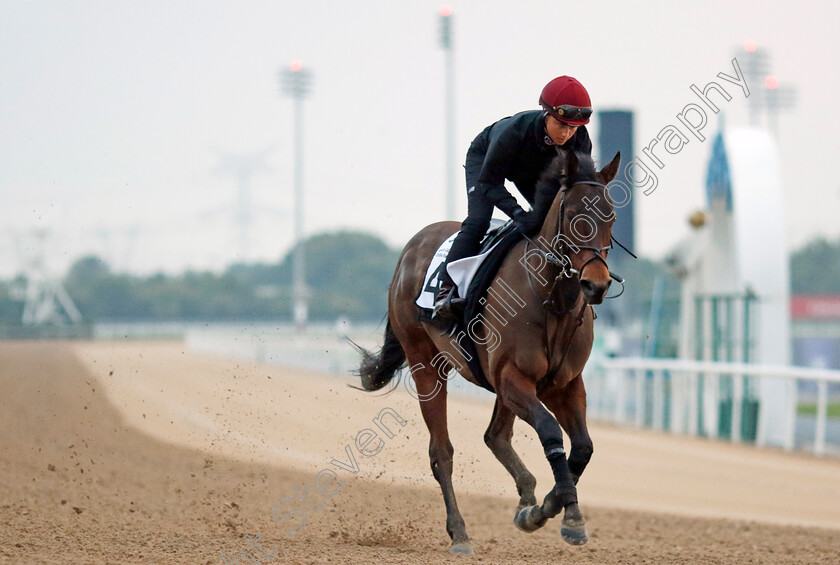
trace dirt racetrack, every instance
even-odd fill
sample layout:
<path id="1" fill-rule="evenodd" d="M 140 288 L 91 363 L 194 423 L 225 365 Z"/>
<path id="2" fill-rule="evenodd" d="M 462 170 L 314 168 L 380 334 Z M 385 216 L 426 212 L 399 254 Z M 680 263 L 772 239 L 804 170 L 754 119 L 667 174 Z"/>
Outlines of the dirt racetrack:
<path id="1" fill-rule="evenodd" d="M 480 402 L 450 397 L 450 424 L 455 451 L 455 489 L 477 554 L 473 558 L 449 555 L 442 498 L 428 468 L 426 431 L 415 402 L 402 389 L 383 397 L 348 389 L 343 379 L 190 353 L 179 343 L 118 343 L 0 342 L 0 563 L 237 563 L 334 564 L 543 563 L 823 563 L 840 564 L 840 461 L 592 424 L 595 455 L 578 489 L 591 537 L 587 546 L 571 547 L 561 541 L 559 520 L 528 536 L 511 525 L 516 496 L 512 481 L 481 442 L 492 407 Z M 539 480 L 538 496 L 545 494 L 551 476 L 532 431 L 517 424 L 514 444 Z M 311 501 L 324 507 L 282 523 L 272 520 L 272 507 L 286 496 L 283 512 L 305 504 L 290 499 L 307 490 Z M 354 444 L 359 431 L 378 429 L 381 451 L 368 458 Z M 334 470 L 333 483 L 321 482 L 330 499 L 316 493 L 315 477 L 322 469 Z M 406 421 L 402 427 L 392 416 L 381 418 L 392 438 L 371 422 L 388 407 Z M 293 537 L 285 531 L 300 528 Z"/>

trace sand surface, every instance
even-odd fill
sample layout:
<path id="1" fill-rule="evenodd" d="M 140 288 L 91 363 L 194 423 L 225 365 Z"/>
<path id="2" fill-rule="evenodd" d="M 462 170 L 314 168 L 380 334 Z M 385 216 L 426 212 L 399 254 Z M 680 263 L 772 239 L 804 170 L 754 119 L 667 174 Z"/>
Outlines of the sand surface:
<path id="1" fill-rule="evenodd" d="M 274 563 L 752 563 L 840 563 L 840 460 L 590 424 L 596 452 L 578 488 L 592 538 L 585 547 L 570 547 L 561 541 L 559 520 L 530 535 L 516 531 L 511 522 L 517 497 L 511 479 L 481 441 L 492 407 L 485 402 L 450 397 L 449 418 L 455 454 L 455 489 L 477 556 L 457 558 L 449 555 L 442 498 L 428 466 L 427 433 L 416 402 L 402 388 L 385 396 L 348 389 L 346 379 L 191 353 L 180 342 L 120 343 L 0 342 L 0 563 L 226 563 Z M 550 487 L 550 473 L 533 430 L 518 422 L 513 443 L 538 479 L 538 498 Z M 381 448 L 373 457 L 360 454 L 354 438 L 365 429 L 377 430 Z M 284 523 L 272 520 L 273 506 L 279 516 L 295 507 L 302 509 Z M 384 413 L 399 414 L 405 425 L 386 415 L 381 419 L 385 432 L 372 421 Z M 316 475 L 325 491 L 334 490 L 329 499 L 317 492 Z M 318 510 L 293 499 L 307 495 Z"/>

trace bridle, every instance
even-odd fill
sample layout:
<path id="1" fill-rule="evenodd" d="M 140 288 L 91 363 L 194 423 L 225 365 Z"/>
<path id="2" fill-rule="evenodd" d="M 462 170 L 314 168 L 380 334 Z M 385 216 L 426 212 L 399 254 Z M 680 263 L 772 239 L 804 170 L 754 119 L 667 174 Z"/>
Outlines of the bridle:
<path id="1" fill-rule="evenodd" d="M 585 267 L 594 260 L 600 260 L 608 270 L 610 278 L 621 285 L 621 290 L 618 294 L 611 296 L 606 296 L 605 299 L 612 299 L 617 298 L 623 294 L 624 290 L 624 279 L 610 270 L 605 257 L 602 253 L 613 248 L 613 242 L 635 259 L 638 257 L 611 234 L 610 235 L 610 246 L 598 247 L 575 244 L 578 249 L 583 249 L 590 250 L 594 252 L 592 256 L 584 262 L 580 269 L 581 274 Z M 596 186 L 603 189 L 604 199 L 613 206 L 608 187 L 604 184 L 593 180 L 582 180 L 574 183 L 568 187 L 561 185 L 562 196 L 558 222 L 558 234 L 563 236 L 563 223 L 565 215 L 565 203 L 566 193 L 575 187 L 582 184 Z M 563 252 L 563 248 L 564 242 L 562 237 L 560 241 L 561 246 L 560 251 Z M 572 272 L 577 272 L 573 267 Z"/>
<path id="2" fill-rule="evenodd" d="M 579 185 L 590 185 L 599 187 L 603 189 L 605 199 L 612 205 L 607 186 L 595 180 L 581 180 L 567 186 L 564 182 L 560 185 L 561 199 L 558 214 L 558 233 L 554 240 L 560 239 L 558 251 L 563 259 L 559 258 L 552 252 L 546 252 L 533 242 L 530 237 L 525 236 L 527 241 L 525 251 L 527 257 L 530 245 L 534 245 L 535 249 L 544 257 L 547 262 L 559 268 L 560 272 L 555 279 L 549 294 L 549 299 L 544 302 L 544 306 L 558 314 L 567 314 L 568 310 L 558 309 L 553 300 L 554 290 L 560 278 L 568 279 L 581 274 L 588 264 L 597 260 L 603 263 L 609 272 L 609 268 L 604 253 L 613 247 L 610 245 L 601 247 L 573 244 L 577 251 L 584 250 L 592 251 L 592 254 L 581 266 L 579 271 L 572 266 L 566 249 L 568 246 L 565 241 L 567 237 L 563 230 L 566 208 L 566 195 Z M 526 270 L 529 285 L 536 294 L 530 271 Z M 611 278 L 623 285 L 623 279 L 610 273 Z"/>
<path id="3" fill-rule="evenodd" d="M 591 180 L 582 180 L 576 182 L 569 186 L 561 185 L 561 196 L 560 209 L 558 215 L 558 235 L 564 236 L 563 229 L 565 217 L 566 197 L 568 192 L 581 185 L 589 185 L 599 187 L 603 189 L 605 200 L 612 205 L 607 186 L 597 181 Z M 597 247 L 593 246 L 574 244 L 578 249 L 594 251 L 592 256 L 587 259 L 580 268 L 580 275 L 590 262 L 597 260 L 601 261 L 609 272 L 609 267 L 604 256 L 602 255 L 604 251 L 608 251 L 612 246 Z M 564 238 L 560 238 L 560 252 L 567 256 L 564 252 L 565 243 Z"/>

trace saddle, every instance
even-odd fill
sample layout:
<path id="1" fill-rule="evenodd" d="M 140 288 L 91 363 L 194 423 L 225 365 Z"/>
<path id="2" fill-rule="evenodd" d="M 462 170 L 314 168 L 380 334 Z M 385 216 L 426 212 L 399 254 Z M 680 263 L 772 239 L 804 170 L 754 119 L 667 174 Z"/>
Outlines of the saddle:
<path id="1" fill-rule="evenodd" d="M 487 380 L 479 363 L 476 345 L 470 337 L 468 326 L 483 310 L 482 300 L 485 296 L 498 270 L 511 248 L 523 238 L 522 233 L 515 228 L 512 221 L 493 220 L 490 229 L 482 240 L 480 250 L 476 256 L 454 261 L 449 265 L 449 272 L 460 289 L 467 288 L 463 315 L 453 329 L 449 323 L 444 330 L 451 330 L 461 348 L 466 352 L 467 364 L 471 372 L 484 389 L 495 392 Z M 444 242 L 435 254 L 427 272 L 422 290 L 415 303 L 419 306 L 419 319 L 437 326 L 437 321 L 431 319 L 436 292 L 439 283 L 438 276 L 455 234 Z"/>

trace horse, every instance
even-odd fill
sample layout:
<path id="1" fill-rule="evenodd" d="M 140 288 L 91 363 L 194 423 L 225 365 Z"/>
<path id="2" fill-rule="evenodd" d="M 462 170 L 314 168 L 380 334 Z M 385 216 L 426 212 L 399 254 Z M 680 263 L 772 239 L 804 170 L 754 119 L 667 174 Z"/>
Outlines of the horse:
<path id="1" fill-rule="evenodd" d="M 561 534 L 565 542 L 578 546 L 588 541 L 585 520 L 579 508 L 576 486 L 594 451 L 586 422 L 586 394 L 582 374 L 592 348 L 594 312 L 590 305 L 602 303 L 612 278 L 606 259 L 615 215 L 607 186 L 618 170 L 620 154 L 598 172 L 590 156 L 558 150 L 558 155 L 540 177 L 534 210 L 545 217 L 536 238 L 525 237 L 510 249 L 481 302 L 485 310 L 479 323 L 470 323 L 481 367 L 497 398 L 483 440 L 514 479 L 519 497 L 513 523 L 522 531 L 534 532 L 563 511 Z M 389 290 L 384 344 L 376 354 L 362 350 L 363 357 L 359 371 L 363 391 L 381 390 L 408 364 L 430 438 L 429 451 L 431 470 L 443 493 L 451 554 L 474 554 L 457 502 L 452 482 L 454 450 L 447 429 L 446 388 L 450 372 L 455 369 L 468 381 L 481 384 L 465 364 L 465 353 L 458 340 L 421 315 L 415 300 L 420 294 L 429 262 L 441 243 L 460 228 L 458 222 L 439 222 L 423 228 L 403 247 Z M 536 430 L 556 482 L 539 506 L 535 496 L 536 480 L 512 447 L 513 424 L 517 416 Z M 567 460 L 561 429 L 570 437 L 571 449 Z"/>

